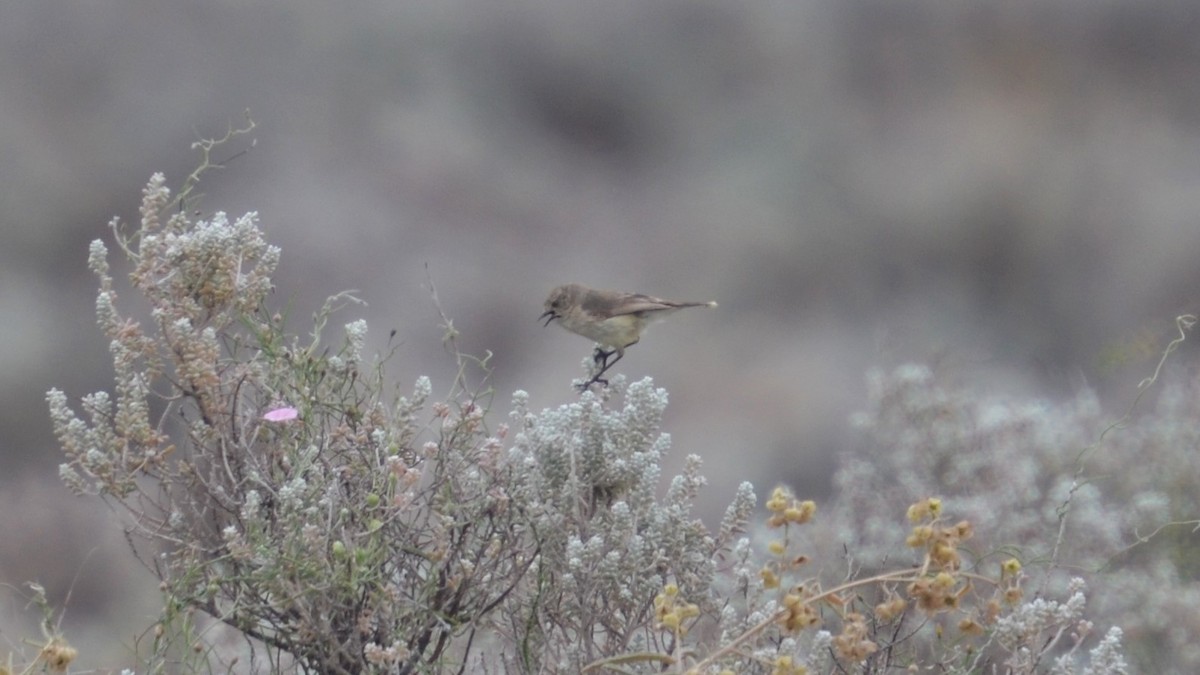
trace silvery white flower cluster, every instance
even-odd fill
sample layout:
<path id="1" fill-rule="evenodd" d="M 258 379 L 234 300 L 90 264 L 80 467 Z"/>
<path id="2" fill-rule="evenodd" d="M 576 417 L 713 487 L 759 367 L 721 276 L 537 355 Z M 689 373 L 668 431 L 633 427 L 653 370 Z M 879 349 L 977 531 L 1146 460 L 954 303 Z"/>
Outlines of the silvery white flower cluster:
<path id="1" fill-rule="evenodd" d="M 659 428 L 668 395 L 648 378 L 626 386 L 618 375 L 602 397 L 586 391 L 578 401 L 536 413 L 529 411 L 527 393 L 514 394 L 513 428 L 517 430 L 508 458 L 521 477 L 513 498 L 530 509 L 542 545 L 538 573 L 559 578 L 554 598 L 541 598 L 544 633 L 541 650 L 559 672 L 577 672 L 597 657 L 646 650 L 665 651 L 662 632 L 654 630 L 651 601 L 668 583 L 676 585 L 685 601 L 711 607 L 716 551 L 733 543 L 716 539 L 692 512 L 698 491 L 704 484 L 698 457 L 688 456 L 683 473 L 671 480 L 665 496 L 658 498 L 662 459 L 671 441 Z M 747 520 L 754 505 L 753 490 L 743 485 L 721 529 L 729 537 Z M 623 405 L 611 408 L 608 402 L 623 394 Z"/>

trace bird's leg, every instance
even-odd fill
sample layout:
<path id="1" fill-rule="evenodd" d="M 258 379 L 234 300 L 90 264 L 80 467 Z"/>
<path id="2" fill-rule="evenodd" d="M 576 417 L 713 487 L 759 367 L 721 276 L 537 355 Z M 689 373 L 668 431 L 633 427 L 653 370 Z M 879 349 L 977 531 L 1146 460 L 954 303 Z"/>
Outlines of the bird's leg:
<path id="1" fill-rule="evenodd" d="M 600 370 L 590 379 L 580 387 L 580 391 L 586 391 L 593 383 L 600 383 L 608 387 L 608 380 L 602 378 L 602 375 L 622 358 L 624 354 L 623 350 L 614 350 L 606 352 L 597 346 L 594 356 L 594 360 L 596 365 L 600 366 Z M 618 356 L 612 362 L 608 362 L 608 357 L 612 356 L 615 352 Z"/>
<path id="2" fill-rule="evenodd" d="M 614 354 L 616 350 L 605 351 L 601 346 L 596 346 L 593 355 L 593 360 L 596 365 L 602 369 L 606 368 L 607 359 Z"/>

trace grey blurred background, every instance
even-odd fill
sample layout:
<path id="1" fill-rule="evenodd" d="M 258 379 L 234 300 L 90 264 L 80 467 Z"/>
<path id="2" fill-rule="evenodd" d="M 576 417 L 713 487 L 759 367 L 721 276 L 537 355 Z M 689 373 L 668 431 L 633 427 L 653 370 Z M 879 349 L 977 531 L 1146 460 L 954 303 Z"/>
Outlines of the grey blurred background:
<path id="1" fill-rule="evenodd" d="M 527 390 L 536 409 L 566 403 L 590 344 L 535 321 L 549 288 L 565 281 L 722 304 L 657 326 L 616 369 L 633 379 L 651 375 L 673 396 L 665 425 L 674 438 L 673 470 L 688 452 L 704 455 L 710 483 L 703 515 L 714 520 L 742 479 L 765 491 L 785 479 L 805 495 L 824 496 L 839 447 L 854 441 L 845 420 L 862 399 L 865 370 L 918 358 L 982 389 L 1058 397 L 1086 383 L 1125 403 L 1172 331 L 1174 315 L 1193 308 L 1200 209 L 1200 5 L 1191 0 L 1069 0 L 961 3 L 881 0 L 801 0 L 793 2 L 484 0 L 323 2 L 124 0 L 0 3 L 0 507 L 0 583 L 38 579 L 60 603 L 72 587 L 65 628 L 84 651 L 80 667 L 121 666 L 126 647 L 156 614 L 151 575 L 131 565 L 114 515 L 70 494 L 55 479 L 59 459 L 42 396 L 53 385 L 77 397 L 111 385 L 106 341 L 93 323 L 94 282 L 85 266 L 87 247 L 113 216 L 135 221 L 140 189 L 155 170 L 176 187 L 197 162 L 190 141 L 220 135 L 250 109 L 258 146 L 201 184 L 208 210 L 258 211 L 270 239 L 284 250 L 275 299 L 292 305 L 296 332 L 327 295 L 352 288 L 369 304 L 335 316 L 334 326 L 365 316 L 379 349 L 393 328 L 402 344 L 391 373 L 403 383 L 427 373 L 444 393 L 454 372 L 425 283 L 427 267 L 467 352 L 491 351 L 499 412 L 515 389 Z M 35 636 L 19 590 L 0 592 L 0 638 Z"/>

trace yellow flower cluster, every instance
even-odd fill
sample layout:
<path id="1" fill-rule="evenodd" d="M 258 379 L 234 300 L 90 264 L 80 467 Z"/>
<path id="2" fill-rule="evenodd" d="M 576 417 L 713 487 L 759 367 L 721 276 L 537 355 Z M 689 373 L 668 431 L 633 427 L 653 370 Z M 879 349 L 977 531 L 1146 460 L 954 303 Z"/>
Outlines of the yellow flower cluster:
<path id="1" fill-rule="evenodd" d="M 959 544 L 973 536 L 973 527 L 969 521 L 964 520 L 952 525 L 940 524 L 941 500 L 936 498 L 929 498 L 908 507 L 908 519 L 916 525 L 905 542 L 910 548 L 926 548 L 929 564 L 940 570 L 956 571 L 962 562 L 958 551 Z"/>
<path id="2" fill-rule="evenodd" d="M 907 607 L 907 601 L 888 588 L 887 590 L 888 596 L 887 600 L 876 605 L 874 609 L 875 616 L 882 622 L 888 622 L 902 615 Z"/>
<path id="3" fill-rule="evenodd" d="M 775 661 L 772 668 L 771 675 L 808 675 L 808 670 L 804 665 L 796 664 L 791 656 L 784 655 L 778 657 Z"/>
<path id="4" fill-rule="evenodd" d="M 54 636 L 47 644 L 42 647 L 39 657 L 44 663 L 48 672 L 57 673 L 65 673 L 70 663 L 74 661 L 78 654 L 77 650 L 69 645 L 65 639 L 60 636 Z"/>
<path id="5" fill-rule="evenodd" d="M 908 507 L 907 516 L 914 526 L 905 543 L 910 547 L 926 549 L 926 560 L 923 568 L 937 570 L 931 577 L 923 575 L 910 583 L 907 590 L 910 597 L 916 601 L 919 608 L 927 612 L 934 613 L 956 609 L 961 599 L 971 588 L 970 583 L 961 581 L 956 574 L 961 565 L 961 557 L 958 551 L 959 545 L 973 535 L 973 526 L 964 520 L 952 525 L 943 524 L 940 519 L 942 512 L 942 503 L 940 499 L 931 497 L 922 500 Z"/>
<path id="6" fill-rule="evenodd" d="M 972 583 L 958 572 L 962 564 L 958 546 L 973 535 L 973 526 L 965 520 L 952 525 L 941 524 L 942 503 L 940 499 L 928 498 L 910 506 L 907 514 L 914 527 L 906 541 L 909 547 L 925 549 L 926 557 L 921 576 L 908 584 L 907 592 L 921 610 L 931 613 L 944 612 L 959 609 L 963 597 L 972 590 Z M 994 596 L 958 622 L 957 627 L 963 634 L 977 636 L 985 633 L 985 626 L 995 622 L 1005 607 L 1014 605 L 1022 599 L 1024 593 L 1020 587 L 1022 565 L 1016 558 L 1010 558 L 1001 563 L 1000 576 Z M 886 612 L 875 611 L 881 619 L 892 611 L 882 605 Z"/>
<path id="7" fill-rule="evenodd" d="M 952 610 L 958 608 L 960 599 L 971 589 L 970 583 L 965 583 L 960 586 L 959 581 L 952 573 L 943 571 L 931 577 L 921 577 L 910 583 L 907 590 L 910 597 L 916 600 L 918 607 L 926 612 L 933 613 Z"/>
<path id="8" fill-rule="evenodd" d="M 858 613 L 850 613 L 844 616 L 843 631 L 832 639 L 832 647 L 839 657 L 856 663 L 861 662 L 878 650 L 878 646 L 868 638 L 868 629 L 865 616 Z"/>
<path id="9" fill-rule="evenodd" d="M 819 614 L 807 600 L 810 594 L 802 585 L 784 596 L 783 601 L 785 612 L 780 618 L 780 622 L 787 631 L 798 631 L 813 625 L 819 621 Z"/>
<path id="10" fill-rule="evenodd" d="M 769 514 L 767 524 L 770 528 L 785 528 L 784 539 L 772 541 L 768 545 L 768 552 L 776 558 L 759 570 L 764 589 L 772 589 L 780 587 L 782 574 L 808 563 L 808 557 L 803 555 L 787 558 L 788 545 L 786 528 L 791 524 L 804 524 L 811 520 L 816 511 L 816 503 L 810 500 L 800 501 L 786 488 L 781 486 L 775 488 L 766 503 Z"/>
<path id="11" fill-rule="evenodd" d="M 679 596 L 679 588 L 674 584 L 667 584 L 654 600 L 656 619 L 660 627 L 668 629 L 678 635 L 686 634 L 685 620 L 697 617 L 700 613 L 699 606 L 689 603 Z"/>
<path id="12" fill-rule="evenodd" d="M 765 505 L 771 515 L 768 519 L 767 523 L 770 528 L 777 528 L 789 523 L 803 524 L 809 522 L 816 511 L 816 503 L 810 500 L 802 501 L 797 500 L 786 488 L 781 486 L 775 488 Z"/>

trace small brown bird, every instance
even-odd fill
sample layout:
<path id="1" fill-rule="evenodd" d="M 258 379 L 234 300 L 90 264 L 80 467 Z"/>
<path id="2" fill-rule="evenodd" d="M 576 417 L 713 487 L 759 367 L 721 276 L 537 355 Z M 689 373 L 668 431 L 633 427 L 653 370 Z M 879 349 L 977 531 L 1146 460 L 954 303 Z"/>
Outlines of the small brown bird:
<path id="1" fill-rule="evenodd" d="M 584 389 L 597 382 L 608 385 L 601 376 L 624 356 L 624 349 L 640 341 L 641 334 L 648 324 L 684 308 L 693 307 L 717 307 L 717 302 L 677 302 L 640 294 L 590 289 L 578 284 L 567 284 L 554 289 L 545 302 L 545 311 L 538 319 L 546 319 L 546 326 L 556 319 L 563 328 L 599 343 L 592 358 L 600 370 L 580 388 Z M 616 359 L 608 361 L 615 353 Z"/>

